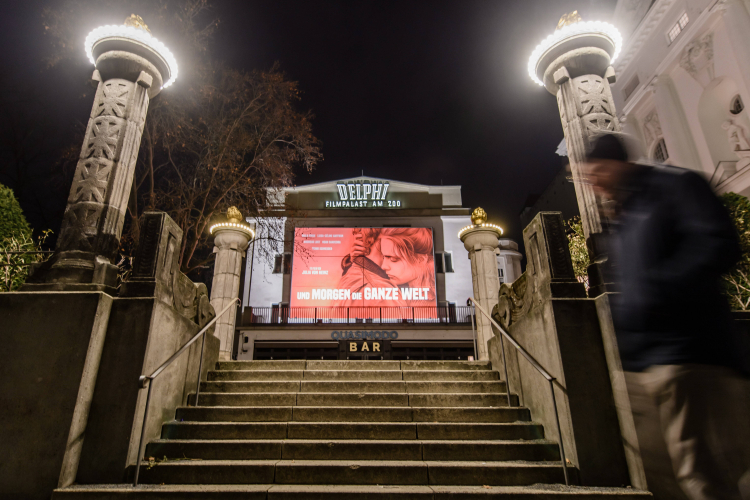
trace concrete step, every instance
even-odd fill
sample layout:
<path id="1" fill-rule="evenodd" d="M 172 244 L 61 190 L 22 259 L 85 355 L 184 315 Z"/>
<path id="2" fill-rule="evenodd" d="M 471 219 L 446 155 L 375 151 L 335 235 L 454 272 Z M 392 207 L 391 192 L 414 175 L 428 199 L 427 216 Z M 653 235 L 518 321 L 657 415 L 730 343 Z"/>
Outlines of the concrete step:
<path id="1" fill-rule="evenodd" d="M 304 370 L 306 366 L 306 360 L 259 360 L 257 361 L 219 361 L 216 365 L 216 370 Z"/>
<path id="2" fill-rule="evenodd" d="M 201 392 L 311 392 L 358 393 L 505 393 L 505 383 L 500 381 L 438 381 L 416 382 L 394 381 L 338 381 L 334 380 L 320 381 L 313 381 L 304 380 L 300 381 L 222 381 L 202 382 L 201 387 Z"/>
<path id="3" fill-rule="evenodd" d="M 401 361 L 386 361 L 374 360 L 370 361 L 338 360 L 307 360 L 306 370 L 319 370 L 348 371 L 352 370 L 359 371 L 401 371 Z"/>
<path id="4" fill-rule="evenodd" d="M 505 461 L 509 460 L 546 461 L 560 460 L 557 444 L 546 441 L 471 441 L 373 440 L 346 439 L 342 440 L 162 440 L 153 440 L 147 445 L 145 456 L 160 459 L 164 457 L 169 459 L 196 458 L 207 460 L 269 460 L 273 459 L 296 460 L 369 460 L 448 461 Z"/>
<path id="5" fill-rule="evenodd" d="M 472 423 L 505 423 L 521 421 L 528 422 L 530 418 L 529 409 L 521 407 L 440 407 L 436 408 L 351 406 L 345 407 L 297 407 L 289 406 L 281 407 L 247 406 L 233 407 L 229 406 L 217 407 L 200 407 L 177 407 L 175 420 L 210 422 L 369 422 L 423 422 L 438 423 L 443 422 Z"/>
<path id="6" fill-rule="evenodd" d="M 199 406 L 265 406 L 269 407 L 278 406 L 295 406 L 297 402 L 297 392 L 265 393 L 219 393 L 201 392 L 198 402 Z M 193 406 L 195 395 L 191 394 L 188 399 L 188 404 Z"/>
<path id="7" fill-rule="evenodd" d="M 145 484 L 262 484 L 266 483 L 287 484 L 343 485 L 348 484 L 371 485 L 389 484 L 396 485 L 475 485 L 522 486 L 540 483 L 564 483 L 563 471 L 560 463 L 546 462 L 434 462 L 428 461 L 306 460 L 184 460 L 162 462 L 150 468 L 145 461 L 141 467 L 140 479 Z M 575 477 L 575 469 L 569 468 L 571 475 Z"/>
<path id="8" fill-rule="evenodd" d="M 492 366 L 490 361 L 462 361 L 456 360 L 452 361 L 448 360 L 444 361 L 429 361 L 415 360 L 413 361 L 401 361 L 401 370 L 405 371 L 410 370 L 453 370 L 491 370 Z"/>
<path id="9" fill-rule="evenodd" d="M 161 439 L 209 439 L 214 440 L 229 439 L 348 439 L 397 440 L 534 440 L 544 438 L 543 426 L 528 422 L 500 423 L 443 423 L 387 422 L 370 423 L 366 422 L 189 422 L 168 422 L 162 428 Z"/>
<path id="10" fill-rule="evenodd" d="M 309 369 L 304 371 L 304 380 L 317 381 L 327 381 L 325 380 L 339 381 L 399 381 L 403 379 L 401 370 L 356 370 L 352 369 L 340 370 L 311 370 Z"/>
<path id="11" fill-rule="evenodd" d="M 288 435 L 288 422 L 206 422 L 177 421 L 167 423 L 162 426 L 161 439 L 208 439 L 212 440 L 225 439 L 286 439 Z"/>
<path id="12" fill-rule="evenodd" d="M 486 500 L 563 500 L 571 499 L 590 500 L 645 500 L 653 497 L 648 492 L 622 488 L 599 488 L 567 487 L 560 485 L 528 486 L 452 486 L 436 485 L 428 486 L 382 485 L 369 486 L 353 485 L 142 485 L 137 488 L 122 484 L 106 485 L 76 485 L 53 491 L 52 500 L 152 500 L 318 500 L 455 500 L 467 498 L 479 498 Z"/>
<path id="13" fill-rule="evenodd" d="M 437 393 L 432 394 L 426 393 L 407 394 L 403 393 L 311 393 L 271 393 L 201 392 L 199 399 L 199 406 L 334 406 L 401 406 L 424 407 L 491 407 L 508 406 L 506 394 L 469 393 L 465 394 Z M 516 395 L 510 394 L 514 406 L 518 406 L 518 399 Z M 194 394 L 189 397 L 189 405 L 194 402 Z"/>
<path id="14" fill-rule="evenodd" d="M 214 370 L 208 372 L 207 377 L 208 381 L 300 381 L 303 377 L 304 370 Z"/>
<path id="15" fill-rule="evenodd" d="M 421 394 L 408 394 L 409 405 L 413 407 L 459 407 L 463 406 L 472 407 L 491 407 L 508 406 L 507 394 L 489 394 L 477 393 L 461 394 L 439 393 L 433 394 L 423 393 Z M 513 406 L 518 406 L 518 399 L 517 395 L 511 394 L 511 398 Z"/>
<path id="16" fill-rule="evenodd" d="M 408 370 L 404 371 L 394 370 L 358 370 L 348 369 L 346 370 L 215 370 L 208 372 L 208 381 L 298 381 L 302 380 L 311 381 L 405 381 L 413 382 L 424 381 L 500 381 L 498 372 L 482 370 Z"/>
<path id="17" fill-rule="evenodd" d="M 506 393 L 506 387 L 505 382 L 493 380 L 489 381 L 405 381 L 406 393 Z"/>
<path id="18" fill-rule="evenodd" d="M 212 393 L 206 392 L 200 394 L 199 406 L 253 406 L 257 405 L 274 406 L 409 406 L 409 395 L 405 394 L 373 393 L 230 393 Z M 194 394 L 189 399 L 189 404 L 194 401 Z"/>
<path id="19" fill-rule="evenodd" d="M 271 393 L 286 392 L 288 393 L 300 391 L 300 381 L 211 381 L 211 382 L 201 382 L 201 393 L 207 392 L 210 393 Z"/>
<path id="20" fill-rule="evenodd" d="M 404 381 L 488 381 L 499 380 L 499 373 L 495 371 L 477 370 L 445 370 L 441 371 L 435 370 L 406 370 L 402 372 Z"/>

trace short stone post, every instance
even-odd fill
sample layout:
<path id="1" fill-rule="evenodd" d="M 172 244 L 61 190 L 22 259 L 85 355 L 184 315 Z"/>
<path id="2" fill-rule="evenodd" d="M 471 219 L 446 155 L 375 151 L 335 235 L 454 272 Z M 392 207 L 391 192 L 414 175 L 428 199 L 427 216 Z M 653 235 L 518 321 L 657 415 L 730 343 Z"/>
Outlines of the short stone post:
<path id="1" fill-rule="evenodd" d="M 211 294 L 211 303 L 218 315 L 231 302 L 239 298 L 240 276 L 242 261 L 249 243 L 254 236 L 254 232 L 250 226 L 244 223 L 241 212 L 235 207 L 230 207 L 227 213 L 227 222 L 219 223 L 212 226 L 210 231 L 215 237 L 213 250 L 216 255 Z M 231 360 L 236 317 L 235 311 L 231 309 L 220 317 L 216 324 L 215 335 L 220 339 L 220 349 L 219 360 Z"/>
<path id="2" fill-rule="evenodd" d="M 116 285 L 117 267 L 111 263 L 118 250 L 149 101 L 176 77 L 177 66 L 171 53 L 163 44 L 151 36 L 147 27 L 138 16 L 131 16 L 123 26 L 103 26 L 92 31 L 86 39 L 87 54 L 96 67 L 92 77 L 98 85 L 83 144 L 70 192 L 55 255 L 31 276 L 24 290 L 111 290 Z"/>
<path id="3" fill-rule="evenodd" d="M 489 313 L 497 303 L 500 284 L 497 269 L 496 250 L 499 245 L 499 238 L 502 234 L 502 229 L 497 226 L 486 223 L 486 212 L 480 208 L 476 208 L 471 217 L 473 224 L 462 229 L 459 233 L 459 237 L 468 251 L 471 264 L 474 299 Z M 477 354 L 480 361 L 489 359 L 487 344 L 493 335 L 491 322 L 480 313 L 476 313 L 477 333 Z"/>

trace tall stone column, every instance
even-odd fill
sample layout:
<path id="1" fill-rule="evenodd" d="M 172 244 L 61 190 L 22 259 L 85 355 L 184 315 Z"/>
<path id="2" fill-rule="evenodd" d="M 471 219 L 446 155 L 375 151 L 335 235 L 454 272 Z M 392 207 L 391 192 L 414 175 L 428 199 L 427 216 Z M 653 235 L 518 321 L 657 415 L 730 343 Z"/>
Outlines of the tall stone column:
<path id="1" fill-rule="evenodd" d="M 486 214 L 483 209 L 477 207 L 472 214 L 473 225 L 461 230 L 459 236 L 469 254 L 471 265 L 474 298 L 489 314 L 498 301 L 498 293 L 500 287 L 497 268 L 496 251 L 502 231 L 499 227 L 486 223 Z M 494 336 L 490 320 L 480 313 L 476 313 L 477 331 L 477 354 L 480 361 L 489 359 L 487 343 Z"/>
<path id="2" fill-rule="evenodd" d="M 621 132 L 609 84 L 615 83 L 615 74 L 610 62 L 617 49 L 619 33 L 612 27 L 603 23 L 585 23 L 575 12 L 562 18 L 557 30 L 541 53 L 532 55 L 532 62 L 536 77 L 550 93 L 556 96 L 567 147 L 568 155 L 583 227 L 592 264 L 588 270 L 592 297 L 607 290 L 600 268 L 604 256 L 598 236 L 603 230 L 597 199 L 591 186 L 585 180 L 583 169 L 586 159 L 586 154 L 592 143 L 602 133 Z"/>
<path id="3" fill-rule="evenodd" d="M 96 29 L 89 37 L 98 32 L 98 38 L 91 47 L 91 57 L 97 66 L 92 77 L 98 85 L 69 196 L 55 255 L 32 275 L 25 290 L 60 289 L 103 290 L 116 285 L 117 267 L 111 263 L 118 250 L 142 134 L 150 99 L 159 93 L 164 81 L 170 78 L 174 70 L 167 61 L 172 54 L 162 45 L 151 47 L 145 41 L 153 40 L 139 17 L 140 23 L 121 27 L 108 26 Z"/>
<path id="4" fill-rule="evenodd" d="M 241 267 L 243 258 L 248 245 L 254 234 L 250 226 L 246 225 L 239 210 L 231 206 L 227 213 L 227 222 L 213 225 L 210 232 L 215 236 L 214 242 L 215 246 L 213 251 L 216 255 L 211 293 L 211 303 L 217 314 L 239 297 Z M 220 340 L 219 360 L 231 360 L 235 328 L 236 314 L 235 310 L 231 308 L 217 320 L 215 334 Z"/>
<path id="5" fill-rule="evenodd" d="M 653 84 L 654 99 L 663 135 L 670 158 L 674 164 L 694 170 L 698 172 L 703 172 L 698 152 L 688 125 L 688 122 L 671 78 L 667 73 L 657 76 Z"/>

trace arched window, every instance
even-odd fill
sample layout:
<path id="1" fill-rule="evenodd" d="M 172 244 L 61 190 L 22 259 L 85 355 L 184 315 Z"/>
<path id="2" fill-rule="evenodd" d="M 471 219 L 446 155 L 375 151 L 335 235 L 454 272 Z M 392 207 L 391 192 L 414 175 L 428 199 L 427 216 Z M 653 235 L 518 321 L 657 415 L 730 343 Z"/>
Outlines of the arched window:
<path id="1" fill-rule="evenodd" d="M 744 104 L 740 95 L 738 94 L 732 98 L 730 105 L 730 112 L 734 115 L 741 113 L 744 109 Z"/>
<path id="2" fill-rule="evenodd" d="M 665 141 L 662 137 L 656 143 L 653 149 L 652 156 L 655 161 L 659 163 L 663 163 L 667 161 L 669 157 Z"/>

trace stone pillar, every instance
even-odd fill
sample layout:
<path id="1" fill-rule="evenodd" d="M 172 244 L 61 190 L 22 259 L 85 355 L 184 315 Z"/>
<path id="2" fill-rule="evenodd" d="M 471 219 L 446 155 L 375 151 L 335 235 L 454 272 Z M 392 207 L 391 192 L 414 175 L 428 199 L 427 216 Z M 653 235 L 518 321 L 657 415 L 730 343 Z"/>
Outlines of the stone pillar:
<path id="1" fill-rule="evenodd" d="M 660 124 L 671 162 L 676 165 L 694 170 L 698 172 L 703 172 L 699 156 L 682 106 L 671 78 L 668 74 L 658 75 L 653 84 L 654 98 Z"/>
<path id="2" fill-rule="evenodd" d="M 102 38 L 93 45 L 92 57 L 96 58 L 96 68 L 92 78 L 99 83 L 70 192 L 55 255 L 30 277 L 26 290 L 60 289 L 77 290 L 111 290 L 116 285 L 117 267 L 111 263 L 118 250 L 142 134 L 150 99 L 157 95 L 170 70 L 159 53 L 134 39 L 116 36 Z"/>
<path id="3" fill-rule="evenodd" d="M 743 78 L 746 91 L 750 92 L 750 47 L 748 43 L 748 35 L 750 32 L 750 3 L 739 0 L 723 0 L 721 7 L 724 15 L 723 19 L 739 70 Z"/>
<path id="4" fill-rule="evenodd" d="M 235 207 L 231 207 L 228 212 L 228 222 L 214 225 L 211 231 L 215 236 L 213 251 L 216 255 L 211 294 L 211 304 L 218 314 L 233 301 L 239 297 L 240 279 L 242 261 L 250 240 L 254 236 L 251 228 L 243 223 L 241 213 Z M 217 320 L 215 334 L 220 340 L 219 360 L 231 360 L 235 329 L 236 311 L 231 308 Z"/>
<path id="5" fill-rule="evenodd" d="M 596 197 L 591 186 L 584 181 L 585 175 L 582 170 L 586 161 L 586 153 L 592 142 L 602 133 L 621 132 L 609 84 L 615 83 L 615 73 L 609 62 L 616 48 L 612 39 L 595 31 L 582 33 L 562 40 L 547 50 L 536 63 L 536 75 L 550 93 L 556 96 L 568 152 L 568 156 L 583 226 L 591 261 L 588 271 L 592 296 L 607 290 L 600 268 L 605 257 L 596 237 L 602 232 L 602 223 Z"/>
<path id="6" fill-rule="evenodd" d="M 463 229 L 459 234 L 460 238 L 468 252 L 471 265 L 474 298 L 489 314 L 497 303 L 500 286 L 497 269 L 496 250 L 499 245 L 499 238 L 503 232 L 496 226 L 486 223 L 486 213 L 481 208 L 477 208 L 472 215 L 473 225 Z M 489 359 L 487 344 L 494 334 L 491 324 L 483 314 L 477 312 L 476 316 L 477 338 L 477 355 L 480 361 Z"/>

